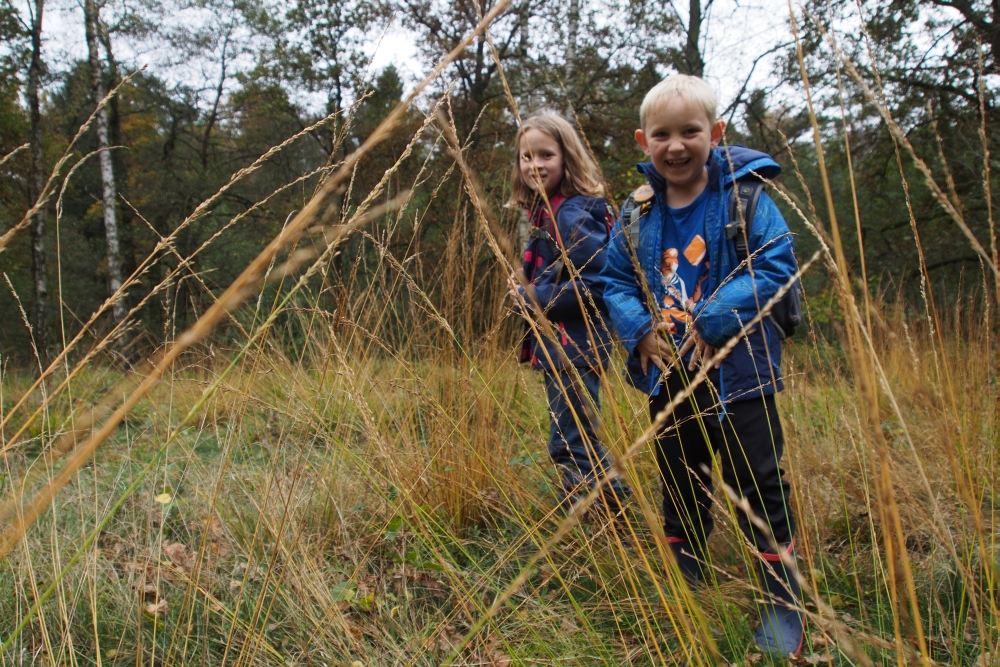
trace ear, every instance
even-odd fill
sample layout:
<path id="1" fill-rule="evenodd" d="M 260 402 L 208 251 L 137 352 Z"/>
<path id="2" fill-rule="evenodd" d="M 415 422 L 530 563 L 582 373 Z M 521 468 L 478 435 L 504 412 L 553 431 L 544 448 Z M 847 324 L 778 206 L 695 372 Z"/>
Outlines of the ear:
<path id="1" fill-rule="evenodd" d="M 645 154 L 649 156 L 650 154 L 648 146 L 648 142 L 645 136 L 644 132 L 641 128 L 635 130 L 635 138 L 638 144 Z"/>
<path id="2" fill-rule="evenodd" d="M 711 131 L 711 146 L 714 150 L 721 142 L 725 132 L 726 124 L 725 120 L 721 119 L 717 119 L 713 125 Z"/>

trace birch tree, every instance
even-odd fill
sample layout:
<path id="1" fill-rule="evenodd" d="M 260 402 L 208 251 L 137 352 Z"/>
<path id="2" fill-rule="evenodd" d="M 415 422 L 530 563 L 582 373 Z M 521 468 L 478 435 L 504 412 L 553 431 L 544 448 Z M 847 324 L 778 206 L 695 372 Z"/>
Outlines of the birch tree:
<path id="1" fill-rule="evenodd" d="M 96 125 L 102 186 L 103 215 L 107 245 L 108 288 L 111 294 L 115 294 L 120 288 L 122 284 L 118 225 L 116 213 L 116 199 L 117 193 L 112 158 L 110 151 L 108 114 L 107 107 L 103 106 L 97 112 Z M 99 52 L 99 8 L 94 0 L 84 0 L 85 28 L 91 74 L 92 93 L 96 104 L 100 104 L 106 93 L 102 76 Z M 118 298 L 113 305 L 113 315 L 116 322 L 121 322 L 125 316 L 125 303 L 123 298 Z"/>
<path id="2" fill-rule="evenodd" d="M 42 120 L 39 94 L 45 66 L 42 56 L 42 24 L 44 12 L 44 0 L 36 0 L 28 3 L 29 21 L 28 29 L 31 45 L 31 51 L 26 94 L 31 130 L 30 137 L 31 153 L 28 183 L 28 205 L 32 207 L 42 194 L 46 181 Z M 47 274 L 44 235 L 45 215 L 44 208 L 39 208 L 30 226 L 35 301 L 32 316 L 32 327 L 35 346 L 40 357 L 45 358 L 48 343 L 47 336 Z"/>
<path id="3" fill-rule="evenodd" d="M 580 0 L 570 0 L 568 16 L 568 28 L 567 41 L 565 53 L 566 67 L 566 77 L 568 82 L 573 82 L 576 58 L 580 19 Z"/>

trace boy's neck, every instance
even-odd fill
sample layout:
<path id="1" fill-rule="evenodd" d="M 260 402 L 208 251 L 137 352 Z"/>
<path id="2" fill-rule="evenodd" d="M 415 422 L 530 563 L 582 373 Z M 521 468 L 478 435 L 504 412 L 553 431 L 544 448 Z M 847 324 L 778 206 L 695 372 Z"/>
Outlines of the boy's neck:
<path id="1" fill-rule="evenodd" d="M 686 207 L 692 203 L 698 198 L 708 185 L 708 171 L 707 166 L 703 169 L 700 178 L 696 181 L 684 185 L 668 184 L 666 188 L 666 201 L 668 207 L 677 209 Z"/>

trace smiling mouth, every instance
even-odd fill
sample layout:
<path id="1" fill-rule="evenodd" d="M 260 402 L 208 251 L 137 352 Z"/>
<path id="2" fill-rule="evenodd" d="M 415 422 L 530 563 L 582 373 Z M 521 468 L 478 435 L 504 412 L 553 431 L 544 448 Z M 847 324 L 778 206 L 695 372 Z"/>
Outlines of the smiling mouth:
<path id="1" fill-rule="evenodd" d="M 690 158 L 683 158 L 681 159 L 669 159 L 665 160 L 665 165 L 672 167 L 679 167 L 687 165 L 690 161 Z"/>

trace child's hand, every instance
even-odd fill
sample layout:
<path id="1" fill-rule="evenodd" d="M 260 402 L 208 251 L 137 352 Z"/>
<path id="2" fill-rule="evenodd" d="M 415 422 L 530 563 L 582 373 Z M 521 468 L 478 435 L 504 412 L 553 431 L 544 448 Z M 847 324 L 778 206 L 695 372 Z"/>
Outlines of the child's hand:
<path id="1" fill-rule="evenodd" d="M 672 353 L 670 344 L 663 336 L 673 334 L 675 327 L 672 323 L 655 324 L 653 329 L 641 338 L 637 345 L 636 349 L 639 354 L 643 375 L 648 374 L 648 367 L 650 360 L 665 373 L 670 372 L 663 359 L 671 359 Z"/>
<path id="2" fill-rule="evenodd" d="M 688 367 L 688 371 L 695 371 L 699 361 L 703 363 L 715 355 L 716 350 L 701 339 L 693 325 L 689 324 L 687 328 L 689 336 L 679 350 L 679 356 L 683 357 L 688 351 L 694 348 Z"/>
<path id="3" fill-rule="evenodd" d="M 526 297 L 533 296 L 532 291 L 532 286 L 529 284 L 523 269 L 516 269 L 508 278 L 509 295 L 515 302 L 519 302 L 520 290 L 523 287 L 526 293 Z"/>

